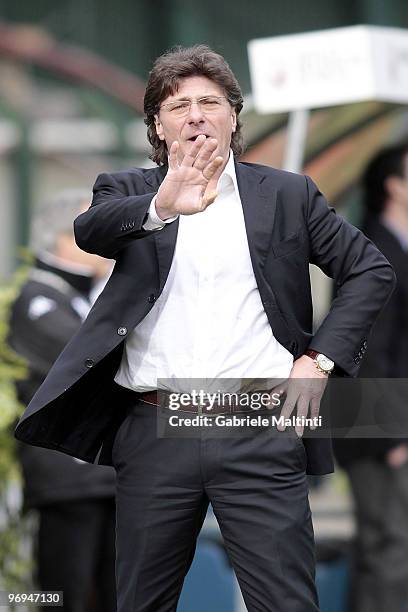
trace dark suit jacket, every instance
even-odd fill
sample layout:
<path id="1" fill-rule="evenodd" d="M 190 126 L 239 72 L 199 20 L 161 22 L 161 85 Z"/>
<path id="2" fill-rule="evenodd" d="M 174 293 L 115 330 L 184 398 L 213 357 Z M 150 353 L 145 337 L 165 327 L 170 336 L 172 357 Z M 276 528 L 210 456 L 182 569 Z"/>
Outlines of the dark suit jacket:
<path id="1" fill-rule="evenodd" d="M 404 249 L 396 236 L 376 217 L 367 218 L 362 230 L 365 234 L 389 260 L 393 267 L 396 274 L 397 282 L 396 288 L 386 306 L 381 313 L 373 329 L 370 341 L 370 349 L 363 360 L 359 376 L 365 377 L 402 378 L 408 378 L 408 252 Z"/>
<path id="2" fill-rule="evenodd" d="M 405 382 L 391 380 L 396 378 L 408 380 L 408 252 L 404 250 L 398 238 L 376 217 L 368 217 L 362 227 L 363 231 L 374 243 L 393 265 L 397 279 L 396 289 L 375 323 L 370 339 L 369 347 L 362 363 L 359 375 L 362 378 L 374 379 L 371 384 L 376 387 L 373 394 L 374 402 L 369 408 L 372 412 L 372 417 L 375 422 L 384 424 L 384 437 L 379 437 L 360 439 L 336 440 L 335 445 L 336 456 L 342 467 L 366 457 L 374 457 L 381 460 L 389 449 L 406 441 L 408 437 L 408 417 L 405 417 L 407 399 Z M 357 401 L 355 406 L 350 405 L 349 409 L 356 414 L 349 416 L 349 422 L 354 421 L 360 406 L 360 422 L 361 420 L 361 407 Z M 386 437 L 387 429 L 396 433 L 399 437 Z M 388 383 L 385 379 L 391 379 Z"/>
<path id="3" fill-rule="evenodd" d="M 237 163 L 236 168 L 253 269 L 265 311 L 276 339 L 297 358 L 309 347 L 330 356 L 344 375 L 356 375 L 371 327 L 392 290 L 394 274 L 390 264 L 365 236 L 334 213 L 310 178 L 258 165 Z M 90 209 L 75 220 L 76 243 L 84 250 L 117 260 L 114 272 L 85 322 L 62 353 L 27 409 L 16 429 L 17 438 L 32 444 L 54 448 L 86 460 L 109 464 L 111 460 L 111 448 L 116 430 L 124 415 L 113 388 L 112 380 L 119 364 L 125 337 L 148 313 L 164 286 L 171 264 L 177 236 L 178 220 L 158 232 L 146 232 L 142 228 L 150 203 L 166 173 L 166 166 L 152 169 L 137 169 L 99 176 L 94 187 L 94 197 Z M 314 263 L 339 284 L 339 290 L 330 312 L 313 337 L 312 330 L 312 305 L 308 263 Z M 333 470 L 330 440 L 306 440 L 309 473 L 325 473 Z"/>

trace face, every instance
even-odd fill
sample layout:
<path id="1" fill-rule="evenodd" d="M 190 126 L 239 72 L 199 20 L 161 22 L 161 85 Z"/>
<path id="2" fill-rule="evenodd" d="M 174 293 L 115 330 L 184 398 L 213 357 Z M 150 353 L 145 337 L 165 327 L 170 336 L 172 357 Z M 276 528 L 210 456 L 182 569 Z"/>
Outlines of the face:
<path id="1" fill-rule="evenodd" d="M 179 141 L 179 160 L 181 161 L 192 146 L 194 141 L 198 135 L 203 134 L 207 137 L 216 138 L 218 145 L 212 157 L 222 156 L 225 161 L 228 159 L 232 134 L 236 129 L 236 113 L 225 97 L 225 93 L 219 85 L 204 76 L 191 76 L 181 80 L 177 92 L 162 101 L 159 114 L 155 116 L 155 124 L 158 137 L 166 142 L 168 151 L 173 141 Z M 196 103 L 191 104 L 187 114 L 180 117 L 170 110 L 171 106 L 163 106 L 179 101 L 196 101 L 207 96 L 215 96 L 219 101 L 219 107 L 206 109 L 204 104 L 200 105 Z"/>
<path id="2" fill-rule="evenodd" d="M 404 158 L 404 178 L 402 182 L 401 189 L 402 193 L 401 194 L 401 199 L 405 210 L 408 212 L 408 154 L 406 154 Z"/>
<path id="3" fill-rule="evenodd" d="M 386 184 L 389 197 L 396 203 L 398 203 L 401 209 L 405 210 L 408 215 L 408 154 L 405 154 L 403 162 L 403 168 L 404 172 L 402 177 L 398 176 L 391 176 L 387 178 Z"/>
<path id="4" fill-rule="evenodd" d="M 108 274 L 111 268 L 111 261 L 98 256 L 81 250 L 76 244 L 73 232 L 72 232 L 62 233 L 57 237 L 56 244 L 55 255 L 68 262 L 68 263 L 77 264 L 89 267 L 92 271 L 93 275 L 98 278 L 102 278 Z M 89 207 L 89 201 L 85 200 L 82 204 L 78 212 L 80 214 L 86 211 Z"/>

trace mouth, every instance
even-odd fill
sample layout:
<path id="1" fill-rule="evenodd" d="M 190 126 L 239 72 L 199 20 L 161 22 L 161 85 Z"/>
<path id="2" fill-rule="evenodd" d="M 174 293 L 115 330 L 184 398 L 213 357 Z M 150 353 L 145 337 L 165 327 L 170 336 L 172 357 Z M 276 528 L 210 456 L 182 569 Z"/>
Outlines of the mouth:
<path id="1" fill-rule="evenodd" d="M 195 141 L 198 137 L 199 136 L 205 136 L 207 140 L 209 138 L 211 137 L 207 135 L 202 133 L 200 133 L 188 138 L 188 141 L 195 142 Z"/>

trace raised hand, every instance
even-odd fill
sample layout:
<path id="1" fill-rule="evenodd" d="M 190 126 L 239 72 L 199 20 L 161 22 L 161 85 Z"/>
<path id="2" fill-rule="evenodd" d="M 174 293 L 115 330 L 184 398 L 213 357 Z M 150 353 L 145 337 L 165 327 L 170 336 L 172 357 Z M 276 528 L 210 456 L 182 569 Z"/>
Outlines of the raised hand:
<path id="1" fill-rule="evenodd" d="M 204 210 L 214 201 L 217 195 L 216 191 L 209 191 L 208 187 L 210 182 L 221 167 L 224 161 L 222 157 L 218 156 L 212 159 L 213 154 L 218 145 L 217 140 L 200 135 L 194 142 L 189 152 L 185 154 L 182 160 L 178 159 L 179 144 L 176 140 L 171 145 L 169 153 L 169 168 L 167 174 L 158 191 L 156 202 L 156 212 L 163 220 L 180 214 L 185 215 L 195 214 Z"/>

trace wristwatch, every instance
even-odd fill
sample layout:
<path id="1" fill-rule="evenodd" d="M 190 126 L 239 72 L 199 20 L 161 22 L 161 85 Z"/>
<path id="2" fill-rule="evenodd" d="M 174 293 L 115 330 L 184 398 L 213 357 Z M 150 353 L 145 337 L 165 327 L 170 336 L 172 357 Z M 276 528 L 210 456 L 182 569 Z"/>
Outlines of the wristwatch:
<path id="1" fill-rule="evenodd" d="M 307 350 L 305 354 L 312 358 L 315 364 L 317 369 L 321 372 L 329 376 L 333 371 L 335 365 L 333 360 L 332 360 L 325 355 L 316 351 L 312 350 Z"/>

